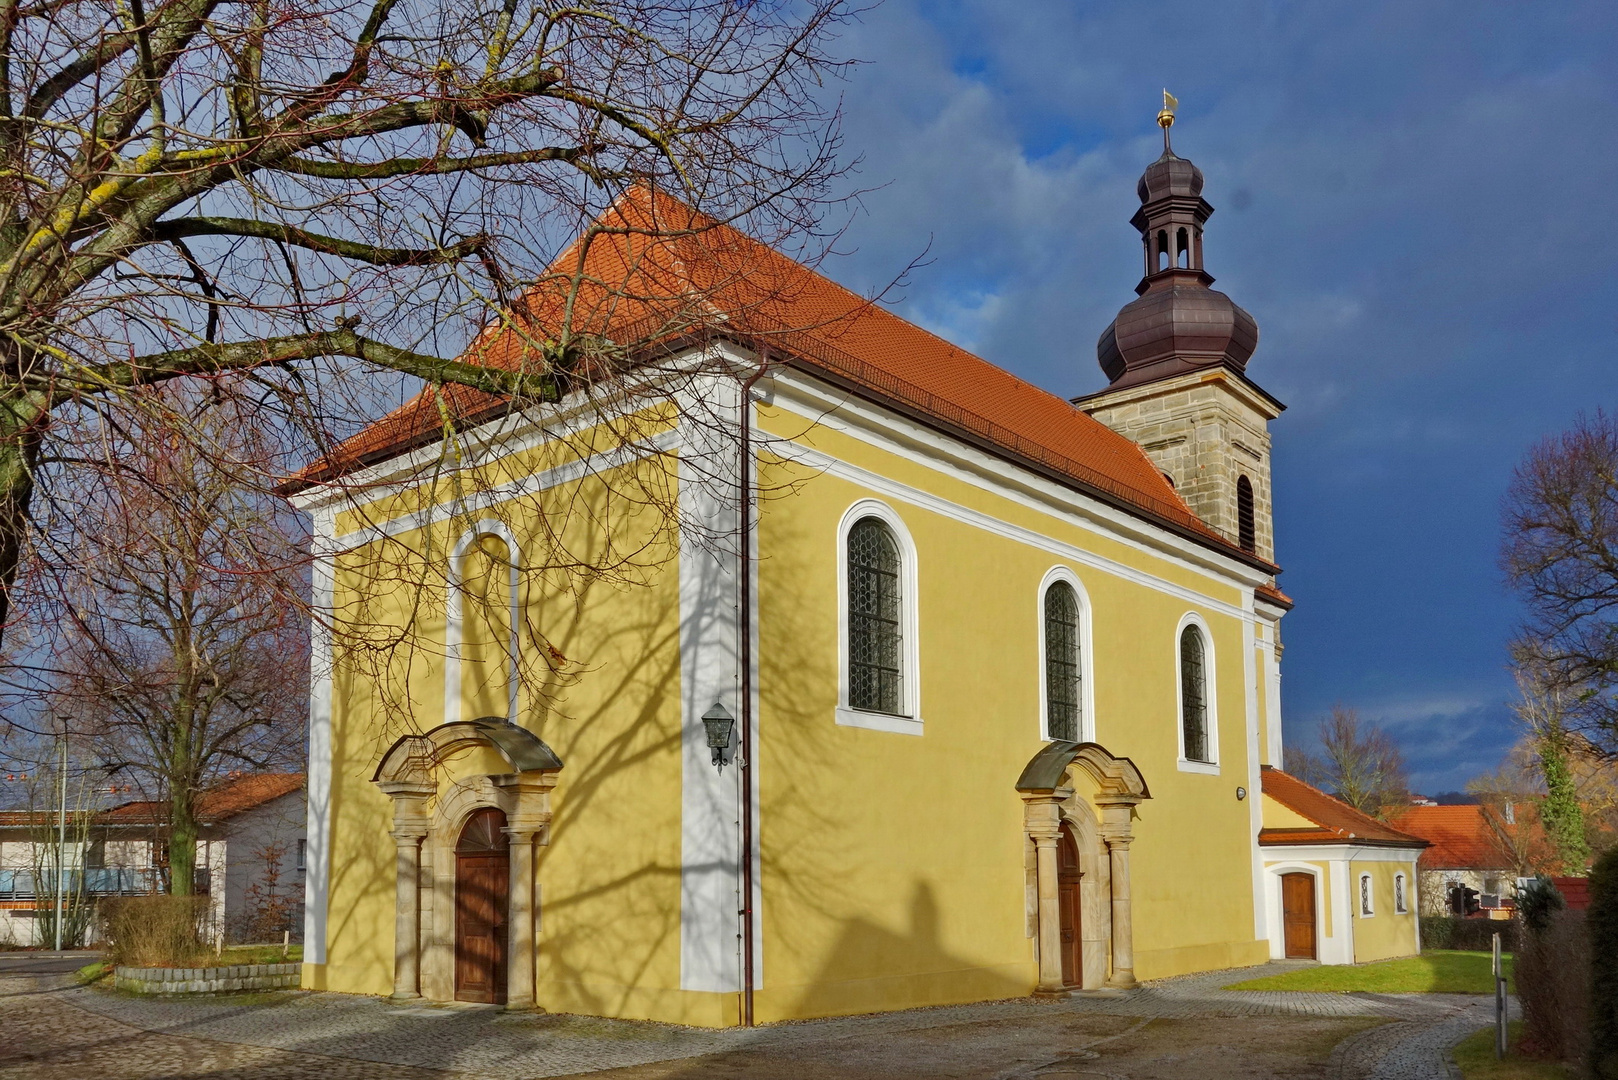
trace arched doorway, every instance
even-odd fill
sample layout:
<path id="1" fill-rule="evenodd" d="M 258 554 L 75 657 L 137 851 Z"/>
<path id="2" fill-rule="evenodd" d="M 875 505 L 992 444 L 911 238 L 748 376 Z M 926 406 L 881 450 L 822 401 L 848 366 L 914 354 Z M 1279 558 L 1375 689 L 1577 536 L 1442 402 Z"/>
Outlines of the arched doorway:
<path id="1" fill-rule="evenodd" d="M 1281 885 L 1284 929 L 1284 954 L 1289 959 L 1317 959 L 1315 884 L 1315 877 L 1309 873 L 1293 872 L 1281 874 Z"/>
<path id="2" fill-rule="evenodd" d="M 506 967 L 507 921 L 510 868 L 509 838 L 504 832 L 507 818 L 500 809 L 486 808 L 473 812 L 463 828 L 456 846 L 455 931 L 455 1000 L 500 1004 L 506 1001 Z"/>
<path id="3" fill-rule="evenodd" d="M 1078 847 L 1069 825 L 1064 822 L 1061 827 L 1058 845 L 1058 898 L 1060 918 L 1062 979 L 1065 986 L 1078 986 L 1082 984 L 1081 945 L 1081 867 Z"/>

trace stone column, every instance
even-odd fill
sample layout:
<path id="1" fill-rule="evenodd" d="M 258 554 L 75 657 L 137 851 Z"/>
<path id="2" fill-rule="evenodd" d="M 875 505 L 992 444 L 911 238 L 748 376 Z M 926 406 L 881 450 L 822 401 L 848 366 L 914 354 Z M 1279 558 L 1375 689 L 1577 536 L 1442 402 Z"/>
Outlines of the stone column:
<path id="1" fill-rule="evenodd" d="M 381 781 L 378 785 L 393 801 L 394 827 L 391 833 L 396 843 L 396 899 L 394 1000 L 412 1000 L 420 997 L 420 860 L 422 840 L 428 835 L 427 801 L 435 794 L 436 787 L 428 781 Z"/>
<path id="2" fill-rule="evenodd" d="M 535 1008 L 534 889 L 534 829 L 508 827 L 504 830 L 510 838 L 510 866 L 507 960 L 507 1011 L 529 1010 Z"/>
<path id="3" fill-rule="evenodd" d="M 391 832 L 396 844 L 396 909 L 394 989 L 392 1000 L 401 1001 L 419 998 L 420 915 L 419 910 L 420 884 L 420 854 L 422 841 L 428 831 L 422 827 L 400 827 Z"/>
<path id="4" fill-rule="evenodd" d="M 1062 969 L 1057 846 L 1060 830 L 1059 809 L 1055 798 L 1048 796 L 1040 799 L 1028 799 L 1025 806 L 1025 827 L 1036 846 L 1036 869 L 1038 916 L 1038 994 L 1057 994 L 1065 991 Z"/>
<path id="5" fill-rule="evenodd" d="M 1131 989 L 1137 985 L 1133 969 L 1132 912 L 1130 885 L 1129 848 L 1132 840 L 1131 817 L 1133 801 L 1103 804 L 1102 836 L 1108 846 L 1111 876 L 1112 973 L 1108 985 L 1120 989 Z"/>

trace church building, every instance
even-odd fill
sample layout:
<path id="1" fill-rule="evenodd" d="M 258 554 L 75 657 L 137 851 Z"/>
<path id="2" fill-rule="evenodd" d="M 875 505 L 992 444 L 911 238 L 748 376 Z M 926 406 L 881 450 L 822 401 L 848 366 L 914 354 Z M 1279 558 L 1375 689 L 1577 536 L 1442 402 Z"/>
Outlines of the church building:
<path id="1" fill-rule="evenodd" d="M 637 188 L 622 196 L 556 265 L 587 267 L 599 339 L 658 341 L 643 364 L 523 408 L 461 390 L 427 391 L 290 480 L 287 493 L 313 520 L 317 546 L 304 983 L 318 989 L 720 1026 L 1042 994 L 1127 992 L 1141 981 L 1292 956 L 1351 963 L 1419 950 L 1411 883 L 1422 841 L 1383 826 L 1281 772 L 1280 624 L 1293 603 L 1276 585 L 1269 427 L 1284 407 L 1247 374 L 1259 329 L 1205 271 L 1203 173 L 1169 148 L 1167 112 L 1163 152 L 1138 182 L 1143 278 L 1097 345 L 1107 388 L 1072 401 L 1033 386 L 669 197 Z M 540 295 L 479 337 L 462 360 L 514 368 L 549 332 L 558 308 Z M 704 317 L 674 319 L 698 294 Z"/>

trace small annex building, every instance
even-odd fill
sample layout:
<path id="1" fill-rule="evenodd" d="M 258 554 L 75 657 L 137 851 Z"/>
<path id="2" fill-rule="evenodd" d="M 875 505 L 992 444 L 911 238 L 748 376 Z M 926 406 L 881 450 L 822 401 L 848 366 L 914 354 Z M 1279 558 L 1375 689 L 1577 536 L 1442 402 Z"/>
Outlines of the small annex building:
<path id="1" fill-rule="evenodd" d="M 1268 425 L 1284 408 L 1246 374 L 1258 328 L 1205 271 L 1203 173 L 1168 147 L 1137 185 L 1143 278 L 1096 348 L 1108 387 L 1074 400 L 1041 390 L 665 195 L 632 188 L 557 263 L 605 295 L 596 332 L 624 341 L 694 294 L 707 314 L 661 339 L 655 366 L 677 389 L 631 400 L 642 429 L 602 450 L 601 392 L 520 408 L 465 390 L 422 394 L 291 479 L 285 491 L 312 519 L 317 553 L 311 718 L 305 986 L 717 1026 L 1135 985 L 1138 980 L 1261 963 L 1284 952 L 1282 882 L 1294 870 L 1315 882 L 1321 960 L 1335 963 L 1417 949 L 1412 920 L 1397 915 L 1388 852 L 1413 861 L 1415 840 L 1351 835 L 1269 790 L 1281 777 L 1280 622 L 1292 604 L 1275 583 Z M 559 310 L 539 292 L 476 340 L 463 361 L 517 369 Z M 527 573 L 558 536 L 639 553 L 633 576 Z M 675 491 L 679 529 L 664 530 L 646 513 L 580 519 L 616 483 Z M 396 620 L 388 668 L 367 669 L 330 629 L 357 609 Z M 1355 873 L 1372 874 L 1379 933 L 1350 926 Z M 454 483 L 472 462 L 498 465 L 501 484 Z M 555 665 L 550 681 L 519 679 L 524 663 Z M 1269 829 L 1309 831 L 1295 847 Z"/>
<path id="2" fill-rule="evenodd" d="M 1265 895 L 1272 959 L 1308 959 L 1333 964 L 1363 963 L 1420 952 L 1419 914 L 1415 895 L 1418 859 L 1429 842 L 1378 820 L 1291 775 L 1267 765 L 1262 769 L 1263 825 L 1259 835 L 1265 870 Z"/>

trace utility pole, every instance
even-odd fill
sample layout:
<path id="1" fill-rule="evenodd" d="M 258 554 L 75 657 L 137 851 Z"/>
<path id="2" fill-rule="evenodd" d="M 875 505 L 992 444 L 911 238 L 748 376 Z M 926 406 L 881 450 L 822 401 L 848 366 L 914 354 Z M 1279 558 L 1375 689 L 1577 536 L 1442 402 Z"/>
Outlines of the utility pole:
<path id="1" fill-rule="evenodd" d="M 66 803 L 67 740 L 64 726 L 60 736 L 59 798 L 58 815 L 58 845 L 56 861 L 57 877 L 56 885 L 55 950 L 60 952 L 62 948 L 65 890 L 65 825 Z"/>

